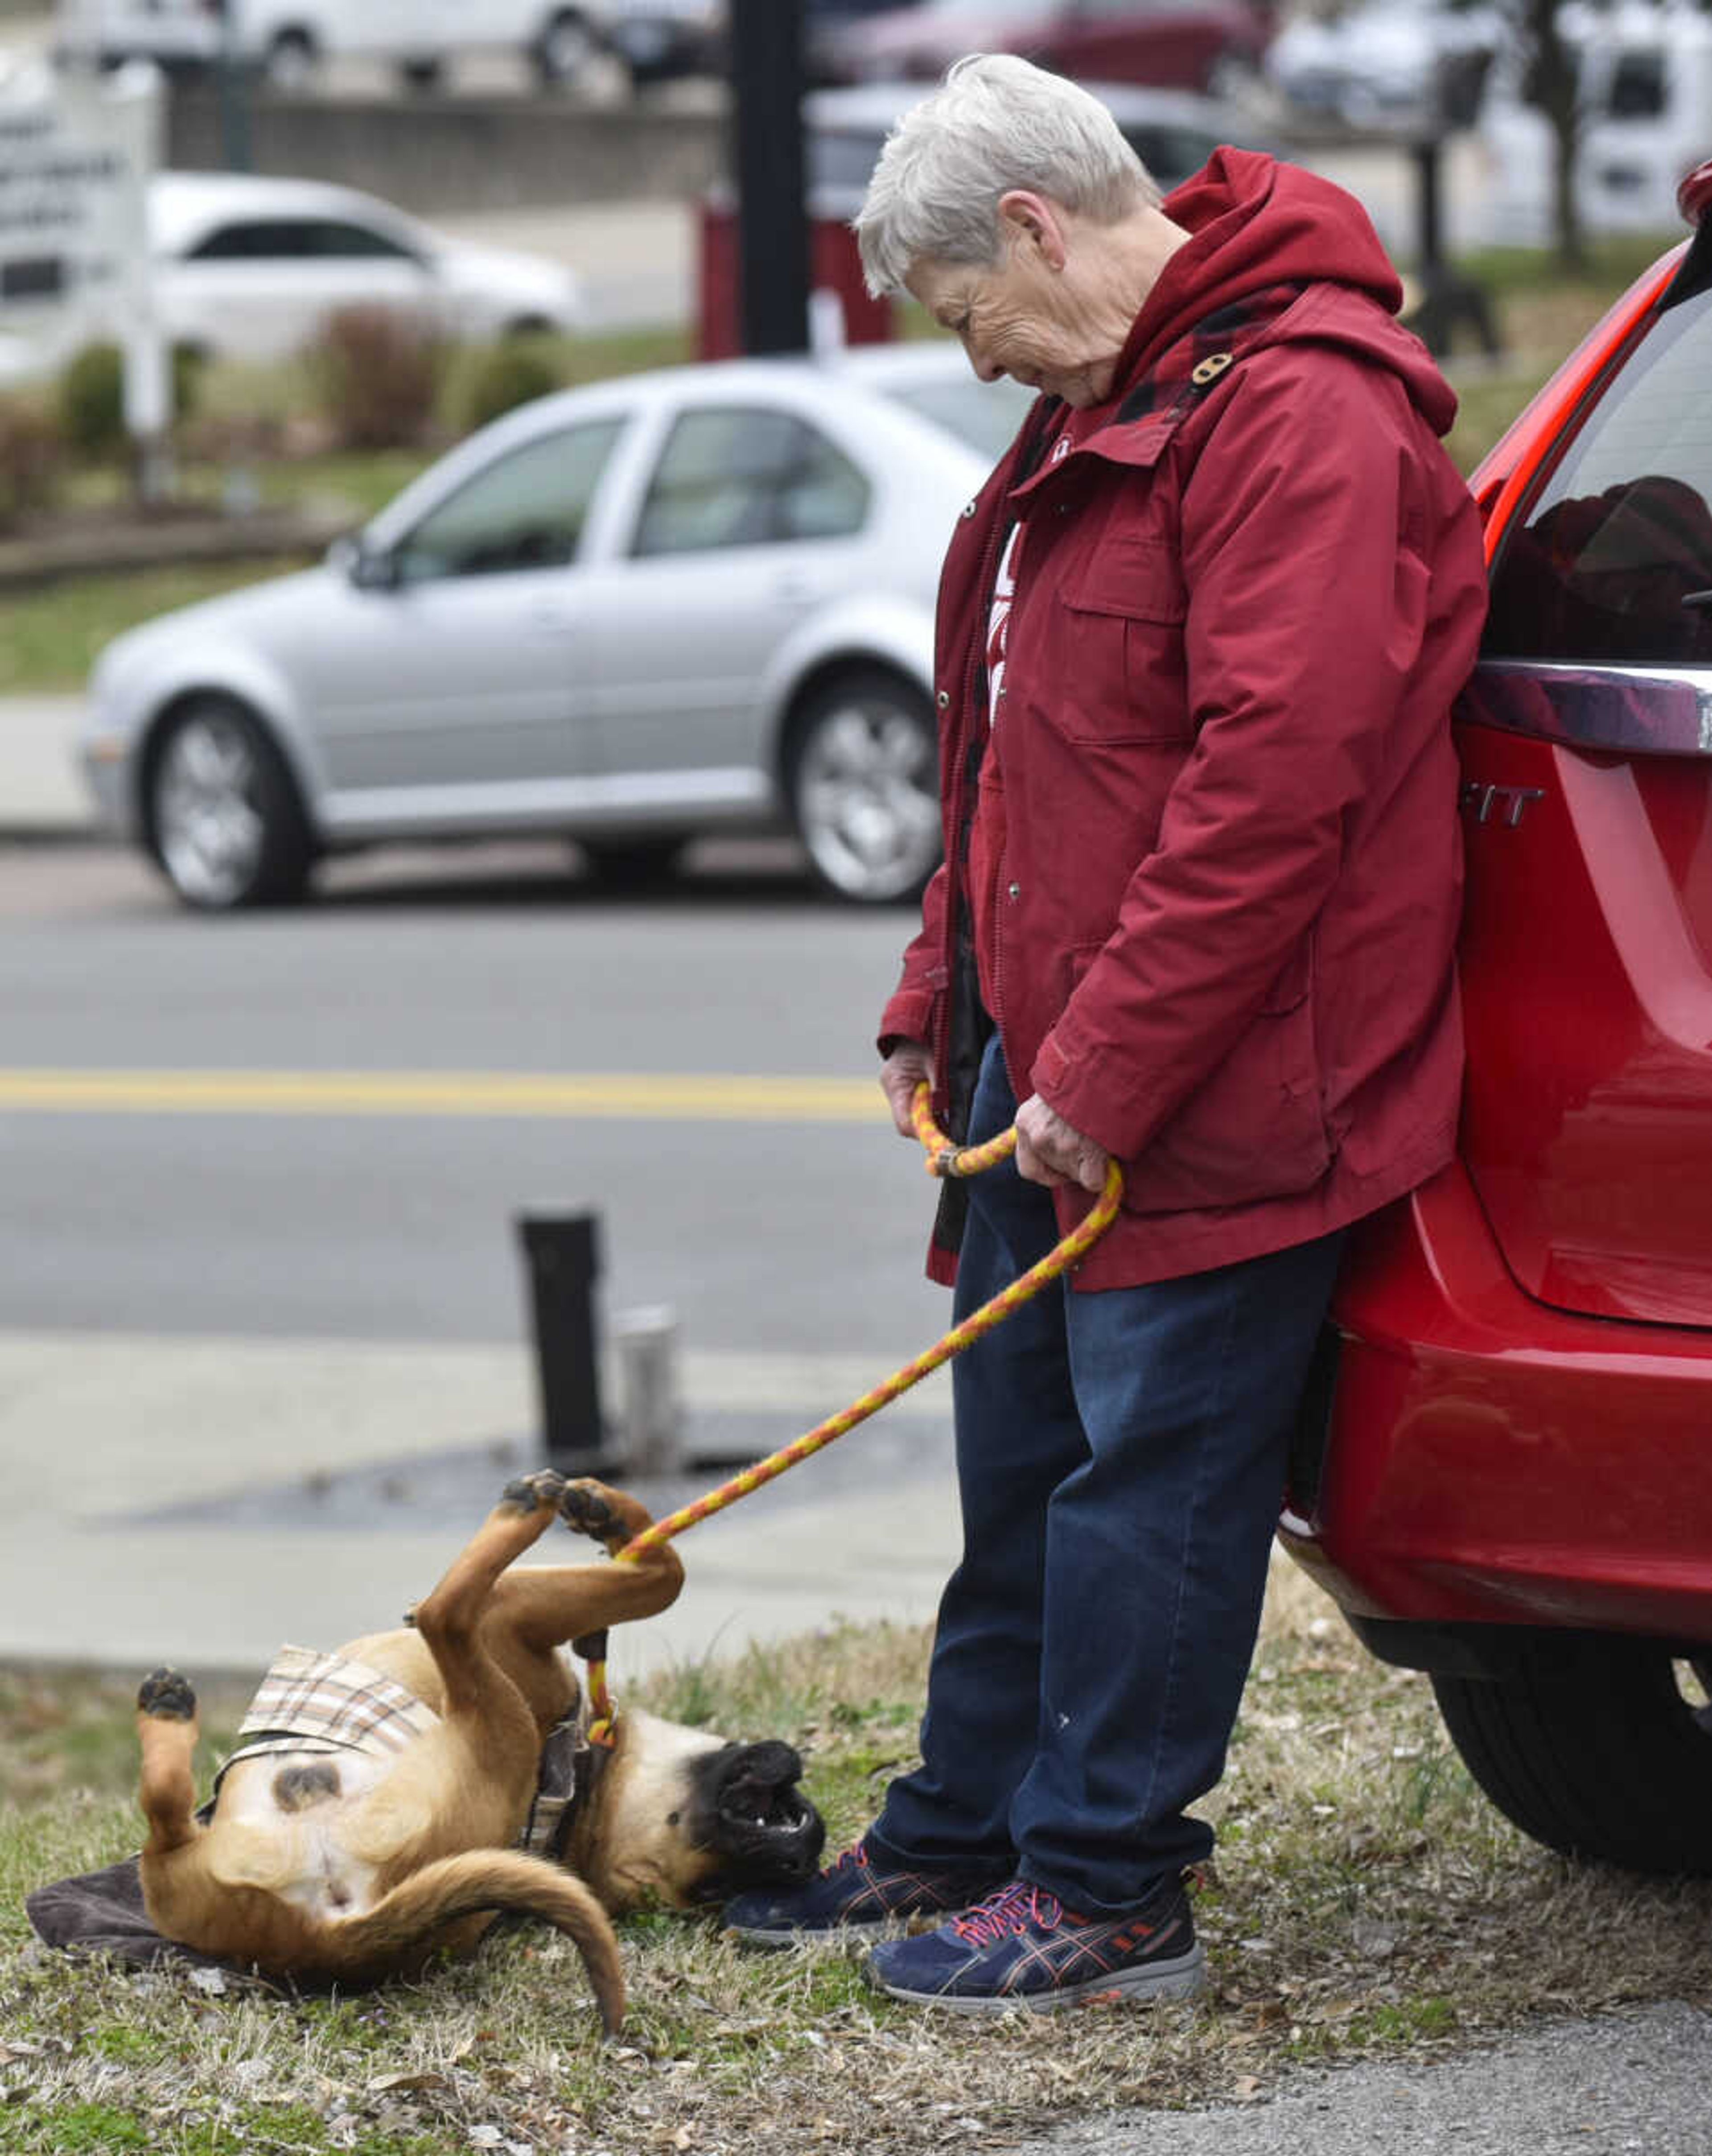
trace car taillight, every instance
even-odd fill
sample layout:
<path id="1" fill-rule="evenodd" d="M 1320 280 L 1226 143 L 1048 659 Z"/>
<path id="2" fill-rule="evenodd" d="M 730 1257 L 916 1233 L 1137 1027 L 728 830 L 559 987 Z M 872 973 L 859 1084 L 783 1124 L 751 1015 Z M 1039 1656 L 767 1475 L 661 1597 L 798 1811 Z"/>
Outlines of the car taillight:
<path id="1" fill-rule="evenodd" d="M 1679 184 L 1677 197 L 1678 207 L 1685 221 L 1693 225 L 1699 226 L 1712 203 L 1712 158 L 1702 162 L 1689 172 Z"/>

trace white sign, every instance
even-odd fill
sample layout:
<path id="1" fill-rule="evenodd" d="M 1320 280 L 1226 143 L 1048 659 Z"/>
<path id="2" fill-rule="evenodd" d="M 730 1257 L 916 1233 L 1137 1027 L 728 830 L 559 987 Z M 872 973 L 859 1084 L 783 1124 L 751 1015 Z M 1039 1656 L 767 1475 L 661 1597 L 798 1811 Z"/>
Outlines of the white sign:
<path id="1" fill-rule="evenodd" d="M 37 65 L 0 80 L 0 334 L 10 349 L 27 351 L 32 372 L 49 372 L 83 345 L 102 337 L 118 341 L 126 352 L 126 418 L 137 434 L 157 434 L 168 422 L 168 372 L 161 338 L 153 324 L 146 223 L 146 188 L 158 161 L 161 126 L 161 78 L 154 68 L 138 64 L 104 77 L 80 69 L 59 74 Z"/>

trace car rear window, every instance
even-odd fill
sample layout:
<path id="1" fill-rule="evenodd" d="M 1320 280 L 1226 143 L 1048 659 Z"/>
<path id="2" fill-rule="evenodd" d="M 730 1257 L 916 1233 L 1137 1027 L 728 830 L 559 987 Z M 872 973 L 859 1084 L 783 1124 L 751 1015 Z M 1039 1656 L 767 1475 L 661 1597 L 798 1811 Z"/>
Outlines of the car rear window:
<path id="1" fill-rule="evenodd" d="M 1598 664 L 1712 665 L 1712 292 L 1701 292 L 1660 314 L 1585 419 L 1522 522 L 1507 536 L 1494 570 L 1485 655 Z"/>
<path id="2" fill-rule="evenodd" d="M 988 459 L 995 463 L 1012 443 L 1035 393 L 1007 378 L 985 384 L 971 373 L 966 378 L 953 377 L 884 384 L 884 393 L 970 444 Z"/>

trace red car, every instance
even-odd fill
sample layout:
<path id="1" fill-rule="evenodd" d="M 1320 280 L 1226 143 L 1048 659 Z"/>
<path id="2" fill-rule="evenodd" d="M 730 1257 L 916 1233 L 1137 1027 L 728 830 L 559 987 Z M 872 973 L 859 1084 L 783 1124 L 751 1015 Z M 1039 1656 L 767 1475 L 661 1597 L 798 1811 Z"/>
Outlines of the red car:
<path id="1" fill-rule="evenodd" d="M 1257 71 L 1271 33 L 1271 9 L 1242 0 L 919 0 L 919 3 L 831 27 L 814 44 L 817 78 L 831 82 L 935 79 L 956 58 L 972 52 L 1014 52 L 1068 76 L 1219 93 Z"/>
<path id="2" fill-rule="evenodd" d="M 1365 1230 L 1340 1291 L 1312 1403 L 1299 1433 L 1282 1537 L 1380 1657 L 1429 1671 L 1450 1736 L 1488 1795 L 1527 1833 L 1552 1847 L 1649 1871 L 1712 1873 L 1712 162 L 1684 181 L 1679 201 L 1696 234 L 1640 279 L 1521 415 L 1472 480 L 1486 521 L 1493 605 L 1481 662 L 1458 715 L 1469 883 L 1461 960 L 1469 1060 L 1458 1163 Z"/>

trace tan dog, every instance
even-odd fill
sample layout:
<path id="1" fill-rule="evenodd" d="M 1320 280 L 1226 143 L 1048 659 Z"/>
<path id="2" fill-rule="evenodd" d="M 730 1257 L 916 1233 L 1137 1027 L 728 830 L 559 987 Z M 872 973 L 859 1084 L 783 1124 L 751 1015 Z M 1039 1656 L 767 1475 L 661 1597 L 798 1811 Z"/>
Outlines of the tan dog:
<path id="1" fill-rule="evenodd" d="M 746 1885 L 807 1877 L 824 1839 L 819 1816 L 797 1789 L 801 1759 L 784 1743 L 743 1746 L 630 1712 L 618 1720 L 616 1748 L 571 1822 L 560 1865 L 513 1848 L 531 1810 L 544 1739 L 577 1706 L 580 1690 L 561 1645 L 669 1606 L 683 1583 L 679 1558 L 663 1544 L 630 1563 L 508 1568 L 559 1517 L 616 1552 L 650 1522 L 636 1500 L 598 1484 L 543 1471 L 515 1481 L 405 1629 L 365 1636 L 315 1663 L 303 1685 L 358 1682 L 363 1741 L 272 1734 L 236 1753 L 220 1780 L 211 1817 L 198 1819 L 190 1765 L 197 1734 L 194 1692 L 175 1671 L 155 1671 L 138 1695 L 141 1804 L 151 1829 L 140 1869 L 148 1917 L 164 1937 L 270 1974 L 364 1981 L 416 1969 L 441 1948 L 470 1951 L 497 1912 L 525 1912 L 550 1921 L 577 1944 L 608 2032 L 623 2016 L 624 1986 L 609 1915 L 649 1899 L 679 1907 Z"/>

